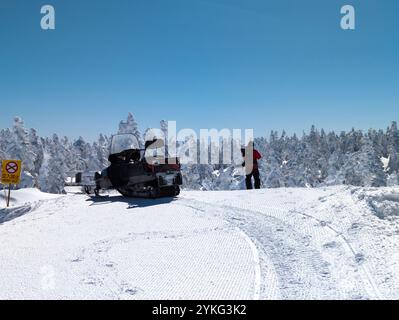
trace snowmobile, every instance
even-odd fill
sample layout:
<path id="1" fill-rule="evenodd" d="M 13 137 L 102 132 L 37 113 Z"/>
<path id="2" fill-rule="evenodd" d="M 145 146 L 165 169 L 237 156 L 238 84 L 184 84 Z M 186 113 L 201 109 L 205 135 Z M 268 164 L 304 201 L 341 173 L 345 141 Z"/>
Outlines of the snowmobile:
<path id="1" fill-rule="evenodd" d="M 94 173 L 94 185 L 88 185 L 84 186 L 85 191 L 89 194 L 93 191 L 97 196 L 103 189 L 115 189 L 125 197 L 132 197 L 155 198 L 171 196 L 177 196 L 180 192 L 180 186 L 182 183 L 181 166 L 177 157 L 173 158 L 165 157 L 164 152 L 160 155 L 155 154 L 158 149 L 164 146 L 163 140 L 155 139 L 151 141 L 146 141 L 144 150 L 139 148 L 136 137 L 131 134 L 119 134 L 112 137 L 109 159 L 110 166 L 100 172 Z"/>

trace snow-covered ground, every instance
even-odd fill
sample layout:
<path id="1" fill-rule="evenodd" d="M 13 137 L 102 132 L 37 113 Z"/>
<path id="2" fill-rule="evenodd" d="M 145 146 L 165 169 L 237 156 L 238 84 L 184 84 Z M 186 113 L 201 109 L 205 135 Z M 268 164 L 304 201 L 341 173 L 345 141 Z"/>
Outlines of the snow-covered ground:
<path id="1" fill-rule="evenodd" d="M 239 299 L 399 299 L 399 188 L 377 188 L 331 187 L 315 189 L 269 189 L 249 191 L 225 191 L 215 192 L 185 191 L 176 199 L 147 200 L 143 199 L 126 199 L 116 193 L 92 199 L 71 189 L 67 195 L 57 196 L 44 194 L 32 189 L 13 192 L 12 208 L 0 210 L 0 299 Z"/>
<path id="2" fill-rule="evenodd" d="M 43 201 L 59 197 L 58 195 L 40 192 L 38 189 L 32 188 L 25 188 L 27 189 L 12 190 L 10 194 L 10 199 L 9 208 L 5 209 L 0 209 L 0 223 L 10 220 L 14 219 L 29 212 L 34 211 L 35 208 L 41 205 Z M 8 197 L 8 190 L 5 185 L 0 191 L 0 208 L 4 208 L 6 205 L 6 200 Z"/>

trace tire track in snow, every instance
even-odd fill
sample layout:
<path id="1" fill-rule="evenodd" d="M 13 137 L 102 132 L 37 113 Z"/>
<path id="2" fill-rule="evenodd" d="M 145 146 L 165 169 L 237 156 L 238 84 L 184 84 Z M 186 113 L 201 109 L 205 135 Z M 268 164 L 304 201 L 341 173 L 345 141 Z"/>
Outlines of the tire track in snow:
<path id="1" fill-rule="evenodd" d="M 262 275 L 260 257 L 259 251 L 257 246 L 252 240 L 250 236 L 246 233 L 239 227 L 235 225 L 234 229 L 245 239 L 249 246 L 251 250 L 253 259 L 254 267 L 254 287 L 253 300 L 258 300 L 262 298 L 261 296 L 263 296 L 268 300 L 278 299 L 280 296 L 278 286 L 278 280 L 275 272 L 274 267 L 270 260 L 264 255 L 263 259 L 263 264 L 268 266 L 263 273 L 267 275 L 267 279 L 269 280 L 266 292 L 262 293 Z M 202 215 L 206 214 L 206 210 L 193 204 L 180 202 L 176 204 L 178 205 L 195 210 L 195 212 L 201 212 L 201 216 Z M 201 202 L 202 206 L 204 204 L 208 206 L 208 204 Z M 197 202 L 195 199 L 193 202 Z"/>
<path id="2" fill-rule="evenodd" d="M 348 240 L 342 233 L 338 231 L 328 223 L 313 216 L 309 214 L 297 211 L 290 211 L 290 213 L 299 214 L 315 221 L 324 227 L 325 227 L 332 231 L 337 237 L 341 238 L 343 242 L 351 253 L 354 261 L 357 261 L 358 254 Z M 360 274 L 364 283 L 370 285 L 365 285 L 364 287 L 367 292 L 371 297 L 379 299 L 385 299 L 381 293 L 376 285 L 374 280 L 367 268 L 362 264 L 357 265 L 363 270 Z M 223 206 L 231 209 L 235 209 L 237 207 L 231 206 Z M 263 214 L 260 212 L 249 210 L 256 213 Z"/>
<path id="3" fill-rule="evenodd" d="M 259 300 L 260 298 L 261 282 L 261 270 L 258 250 L 256 246 L 247 234 L 237 227 L 237 230 L 247 242 L 251 249 L 255 266 L 255 270 L 254 291 L 254 300 Z"/>
<path id="4" fill-rule="evenodd" d="M 259 244 L 255 244 L 256 239 L 251 239 L 251 237 L 235 223 L 231 221 L 227 221 L 228 223 L 233 225 L 235 230 L 246 240 L 252 252 L 254 267 L 254 290 L 253 299 L 256 300 L 262 299 L 271 300 L 281 299 L 278 281 L 278 277 L 275 270 L 274 265 L 263 250 L 259 252 Z M 209 211 L 199 206 L 211 206 L 213 210 L 216 208 L 207 203 L 198 201 L 194 199 L 189 199 L 189 202 L 193 202 L 191 204 L 186 202 L 179 202 L 179 205 L 193 209 L 204 214 Z M 267 285 L 262 283 L 264 279 L 267 279 Z M 223 207 L 217 206 L 218 209 L 223 211 Z M 226 220 L 222 211 L 223 220 Z M 261 254 L 262 259 L 259 258 Z"/>
<path id="5" fill-rule="evenodd" d="M 243 230 L 258 246 L 258 250 L 264 253 L 263 273 L 262 282 L 264 283 L 262 295 L 272 299 L 277 299 L 276 290 L 279 294 L 279 298 L 290 299 L 326 298 L 325 294 L 330 288 L 327 286 L 331 283 L 322 279 L 316 279 L 317 277 L 325 279 L 328 276 L 322 276 L 316 270 L 323 269 L 323 261 L 318 252 L 301 243 L 303 238 L 298 233 L 283 221 L 275 217 L 260 215 L 255 211 L 224 205 L 214 205 L 206 203 L 191 198 L 188 200 L 198 204 L 197 206 L 206 206 L 210 212 L 217 210 L 219 215 L 225 218 L 232 224 Z M 283 234 L 279 234 L 282 229 L 289 230 Z M 274 269 L 274 273 L 271 277 L 270 269 Z M 240 220 L 246 223 L 239 224 Z M 230 211 L 234 211 L 233 215 Z"/>
<path id="6" fill-rule="evenodd" d="M 288 299 L 292 299 L 327 298 L 326 294 L 331 288 L 329 279 L 330 275 L 325 266 L 324 261 L 318 252 L 314 248 L 310 247 L 305 239 L 289 225 L 280 220 L 273 217 L 255 216 L 254 212 L 243 210 L 238 214 L 245 215 L 247 219 L 241 227 L 245 229 L 256 241 L 260 250 L 264 252 L 267 259 L 270 260 L 279 279 L 279 289 L 283 298 Z M 264 280 L 270 286 L 270 279 L 267 275 Z M 231 211 L 235 209 L 227 209 Z"/>
<path id="7" fill-rule="evenodd" d="M 349 250 L 352 254 L 355 261 L 359 255 L 353 247 L 347 238 L 340 232 L 334 228 L 331 224 L 317 218 L 309 214 L 298 211 L 291 211 L 291 212 L 302 215 L 315 221 L 319 223 L 325 227 L 329 229 L 334 233 L 335 233 L 337 237 L 341 238 L 346 245 Z M 376 284 L 367 267 L 362 264 L 358 266 L 362 269 L 364 276 L 364 281 L 369 284 L 369 286 L 365 286 L 365 290 L 366 289 L 370 295 L 380 300 L 384 300 L 385 299 L 383 295 L 378 288 Z"/>
<path id="8" fill-rule="evenodd" d="M 373 279 L 365 266 L 360 265 L 362 272 L 359 273 L 363 284 L 364 289 L 370 297 L 375 298 L 382 298 L 382 296 L 374 282 Z M 243 216 L 244 212 L 257 215 L 264 219 L 274 217 L 272 216 L 260 211 L 244 209 L 239 207 L 232 206 L 226 205 L 216 205 L 217 209 L 223 211 L 223 215 L 231 220 L 232 217 L 225 213 L 230 210 L 234 210 L 235 216 L 239 215 Z M 356 252 L 350 244 L 348 240 L 339 232 L 330 226 L 329 226 L 328 230 L 341 239 L 342 241 L 347 247 L 352 255 L 353 260 L 356 260 Z M 301 215 L 306 218 L 314 220 L 318 222 L 318 224 L 325 227 L 322 221 L 310 215 L 301 212 L 293 211 L 288 212 L 291 213 L 296 213 Z M 215 206 L 205 202 L 205 203 L 192 198 L 184 198 L 190 202 L 194 202 L 204 206 L 211 207 L 210 209 L 215 211 Z M 322 258 L 311 255 L 310 256 L 311 259 L 316 259 L 315 262 L 316 268 L 318 264 L 322 266 Z M 285 265 L 280 265 L 280 268 L 285 268 Z M 287 224 L 283 220 L 279 220 L 284 224 Z M 268 239 L 271 241 L 276 241 L 276 239 Z M 320 259 L 321 264 L 318 263 L 317 259 Z M 302 276 L 306 276 L 308 275 L 299 273 Z M 309 294 L 307 296 L 302 298 L 309 298 Z M 306 254 L 306 250 L 301 253 Z M 334 288 L 332 288 L 324 288 L 330 290 Z M 321 268 L 321 273 L 325 273 L 324 272 Z M 255 234 L 256 241 L 260 239 L 257 239 Z M 336 293 L 339 293 L 338 289 Z M 300 285 L 302 283 L 297 283 Z M 296 270 L 292 270 L 295 272 Z M 283 283 L 284 286 L 284 280 Z"/>

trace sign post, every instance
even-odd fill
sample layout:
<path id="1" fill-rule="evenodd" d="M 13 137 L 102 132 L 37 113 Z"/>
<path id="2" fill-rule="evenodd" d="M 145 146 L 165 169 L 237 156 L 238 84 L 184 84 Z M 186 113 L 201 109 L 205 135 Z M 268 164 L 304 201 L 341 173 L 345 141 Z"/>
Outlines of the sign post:
<path id="1" fill-rule="evenodd" d="M 11 184 L 19 184 L 20 180 L 21 170 L 21 160 L 3 160 L 2 163 L 2 168 L 1 183 L 4 184 L 9 184 L 7 200 L 6 201 L 7 207 L 9 207 L 10 198 L 11 190 Z"/>
<path id="2" fill-rule="evenodd" d="M 11 190 L 11 184 L 9 184 L 8 194 L 7 199 L 7 207 L 9 207 L 10 198 Z"/>

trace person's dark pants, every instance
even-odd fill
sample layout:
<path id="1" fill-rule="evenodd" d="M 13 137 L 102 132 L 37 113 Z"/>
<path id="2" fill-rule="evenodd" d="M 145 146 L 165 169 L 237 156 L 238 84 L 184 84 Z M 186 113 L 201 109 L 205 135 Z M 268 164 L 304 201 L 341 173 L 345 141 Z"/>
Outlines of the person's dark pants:
<path id="1" fill-rule="evenodd" d="M 250 174 L 246 175 L 246 180 L 245 178 L 246 183 L 246 187 L 248 190 L 253 188 L 252 185 L 252 176 L 254 177 L 255 187 L 255 189 L 260 189 L 260 174 L 258 169 L 254 169 Z"/>

